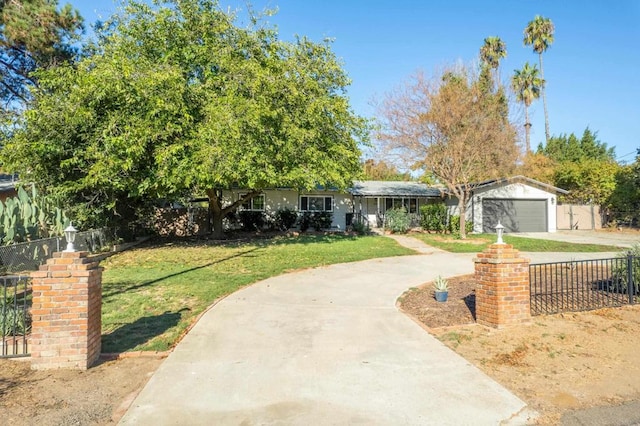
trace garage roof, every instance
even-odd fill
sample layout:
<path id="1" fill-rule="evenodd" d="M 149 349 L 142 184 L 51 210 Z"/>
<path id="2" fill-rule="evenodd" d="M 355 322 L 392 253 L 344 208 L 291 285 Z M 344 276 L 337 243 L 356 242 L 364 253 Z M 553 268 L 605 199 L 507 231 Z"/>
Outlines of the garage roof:
<path id="1" fill-rule="evenodd" d="M 426 185 L 422 183 L 401 181 L 356 181 L 348 191 L 354 196 L 375 197 L 418 197 L 439 198 L 446 194 L 444 190 Z"/>
<path id="2" fill-rule="evenodd" d="M 569 191 L 526 177 L 527 176 L 517 175 L 517 176 L 495 179 L 479 182 L 472 185 L 473 189 L 476 189 L 495 185 L 504 184 L 516 183 L 517 182 L 540 188 L 553 193 L 568 194 Z"/>

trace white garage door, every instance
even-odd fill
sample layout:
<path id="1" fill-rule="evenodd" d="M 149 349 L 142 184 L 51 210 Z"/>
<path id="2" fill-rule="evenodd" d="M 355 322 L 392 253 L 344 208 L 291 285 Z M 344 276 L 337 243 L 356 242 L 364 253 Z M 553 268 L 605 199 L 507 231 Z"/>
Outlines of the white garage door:
<path id="1" fill-rule="evenodd" d="M 505 228 L 505 232 L 546 232 L 548 220 L 547 215 L 546 200 L 503 199 L 482 199 L 482 212 L 483 232 L 488 233 L 494 233 L 498 220 Z"/>

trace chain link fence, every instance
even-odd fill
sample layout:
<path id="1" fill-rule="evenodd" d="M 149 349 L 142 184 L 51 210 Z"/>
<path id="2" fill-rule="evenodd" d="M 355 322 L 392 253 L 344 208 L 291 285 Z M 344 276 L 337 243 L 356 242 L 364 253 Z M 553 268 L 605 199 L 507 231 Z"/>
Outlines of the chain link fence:
<path id="1" fill-rule="evenodd" d="M 0 275 L 10 274 L 19 272 L 37 270 L 39 266 L 45 263 L 47 259 L 51 258 L 55 252 L 61 251 L 66 248 L 66 241 L 64 237 L 56 237 L 9 245 L 7 246 L 0 246 Z M 91 253 L 95 253 L 109 249 L 118 241 L 117 230 L 114 228 L 103 228 L 101 229 L 78 232 L 74 244 L 76 251 L 87 251 Z"/>

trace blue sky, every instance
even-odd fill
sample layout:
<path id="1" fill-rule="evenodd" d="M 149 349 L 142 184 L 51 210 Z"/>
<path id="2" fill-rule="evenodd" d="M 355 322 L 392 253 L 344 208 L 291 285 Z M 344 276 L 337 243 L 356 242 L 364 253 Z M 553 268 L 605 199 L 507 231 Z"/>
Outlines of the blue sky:
<path id="1" fill-rule="evenodd" d="M 370 117 L 376 115 L 370 101 L 382 96 L 406 80 L 419 69 L 430 75 L 434 70 L 459 61 L 470 62 L 476 60 L 485 36 L 499 36 L 507 45 L 508 56 L 501 64 L 502 80 L 507 82 L 513 72 L 527 61 L 537 64 L 538 56 L 522 44 L 523 28 L 537 14 L 550 18 L 556 27 L 554 43 L 544 56 L 544 64 L 551 135 L 575 132 L 579 137 L 587 126 L 597 132 L 600 140 L 615 148 L 617 158 L 622 162 L 633 162 L 640 140 L 640 0 L 592 1 L 505 0 L 498 1 L 356 0 L 255 0 L 251 2 L 255 10 L 278 7 L 279 12 L 267 21 L 278 27 L 281 39 L 290 40 L 296 34 L 307 36 L 317 42 L 327 37 L 334 38 L 333 50 L 342 60 L 346 70 L 353 82 L 348 91 L 353 109 L 360 115 Z M 84 15 L 87 24 L 107 17 L 117 9 L 118 0 L 67 0 Z M 532 127 L 531 143 L 534 148 L 544 140 L 544 115 L 541 99 L 530 108 Z M 221 5 L 235 9 L 246 9 L 246 1 L 223 0 Z"/>

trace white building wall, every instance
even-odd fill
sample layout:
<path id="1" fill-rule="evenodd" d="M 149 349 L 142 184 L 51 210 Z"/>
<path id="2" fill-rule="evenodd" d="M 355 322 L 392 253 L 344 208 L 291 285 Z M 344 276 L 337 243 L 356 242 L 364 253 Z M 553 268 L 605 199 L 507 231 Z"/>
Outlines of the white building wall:
<path id="1" fill-rule="evenodd" d="M 350 195 L 331 191 L 301 192 L 290 189 L 270 189 L 262 191 L 265 196 L 265 213 L 272 215 L 279 210 L 287 208 L 295 211 L 299 211 L 299 198 L 301 195 L 318 196 L 333 196 L 333 208 L 332 229 L 342 230 L 346 230 L 346 213 L 352 213 L 352 201 Z M 224 203 L 228 204 L 239 199 L 241 195 L 247 192 L 246 190 L 234 190 L 230 191 L 224 191 Z"/>
<path id="2" fill-rule="evenodd" d="M 556 195 L 541 189 L 521 183 L 505 183 L 490 187 L 486 189 L 479 189 L 474 191 L 474 195 L 467 206 L 468 219 L 470 215 L 474 223 L 474 232 L 481 233 L 483 229 L 482 222 L 482 199 L 487 198 L 508 199 L 506 198 L 518 199 L 541 200 L 546 200 L 547 216 L 547 232 L 556 232 Z"/>

